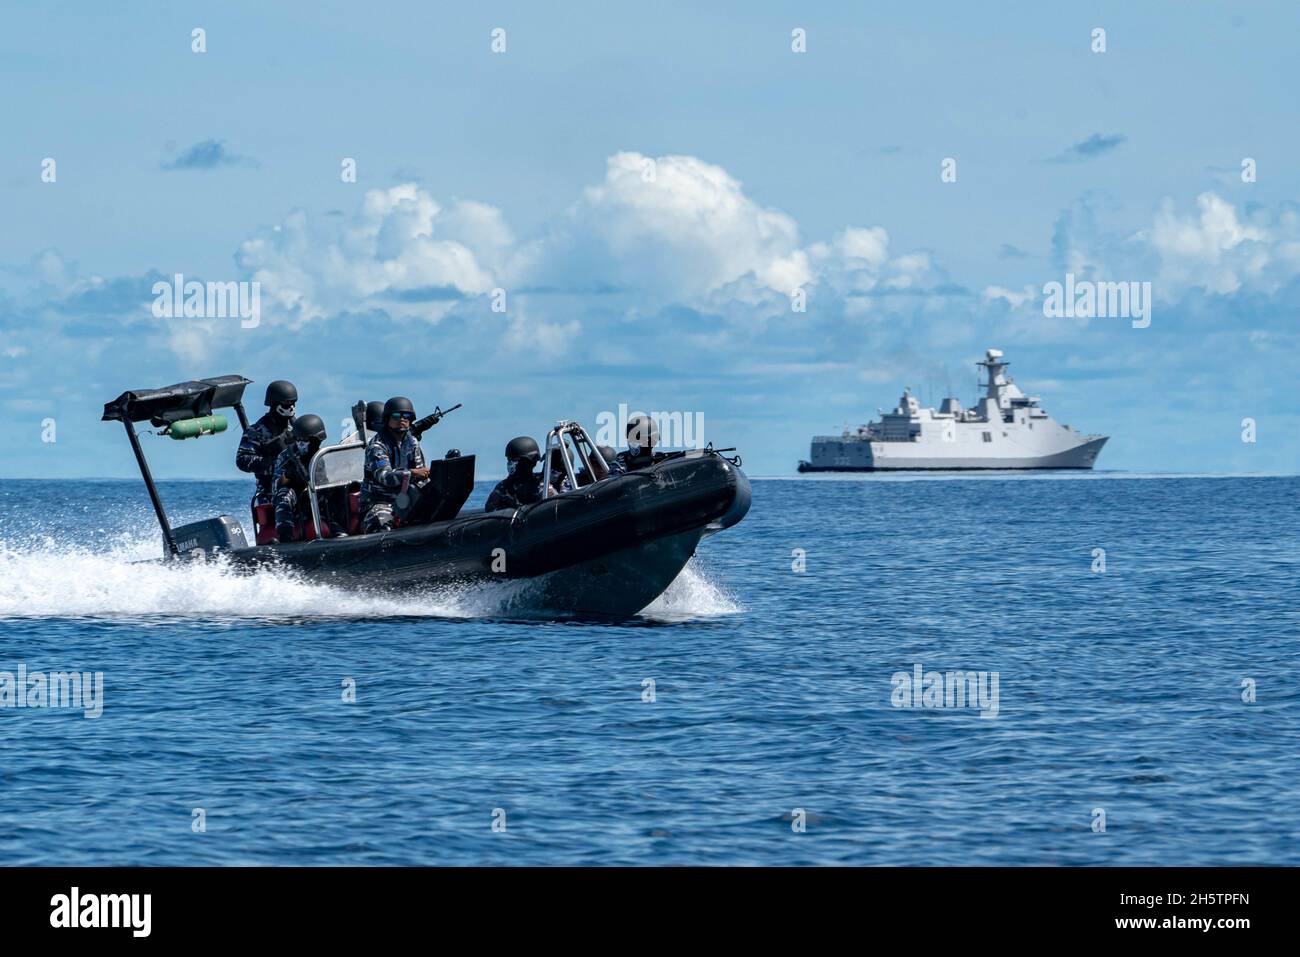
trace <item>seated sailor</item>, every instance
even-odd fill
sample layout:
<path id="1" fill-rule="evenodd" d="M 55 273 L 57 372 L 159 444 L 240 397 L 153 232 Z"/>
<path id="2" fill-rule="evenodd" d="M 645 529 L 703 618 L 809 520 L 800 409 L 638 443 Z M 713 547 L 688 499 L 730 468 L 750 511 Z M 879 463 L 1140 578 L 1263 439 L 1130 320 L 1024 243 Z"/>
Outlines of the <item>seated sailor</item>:
<path id="1" fill-rule="evenodd" d="M 385 403 L 377 401 L 371 401 L 366 404 L 366 427 L 368 432 L 372 434 L 381 430 L 383 426 L 383 415 Z M 421 440 L 424 433 L 440 422 L 440 415 L 436 412 L 412 422 L 410 426 L 410 432 L 417 441 Z"/>
<path id="2" fill-rule="evenodd" d="M 380 431 L 383 427 L 383 417 L 384 403 L 380 401 L 369 401 L 366 406 L 366 429 L 368 434 L 372 435 Z"/>
<path id="3" fill-rule="evenodd" d="M 659 444 L 659 433 L 656 423 L 649 416 L 640 415 L 632 417 L 628 422 L 626 429 L 628 446 L 627 450 L 618 454 L 611 463 L 611 474 L 622 474 L 649 466 L 655 462 L 654 448 Z"/>
<path id="4" fill-rule="evenodd" d="M 415 419 L 414 407 L 408 397 L 392 397 L 385 403 L 382 415 L 383 427 L 369 440 L 366 449 L 360 507 L 363 514 L 363 530 L 367 533 L 393 528 L 394 523 L 393 507 L 399 493 L 412 484 L 418 485 L 428 480 L 429 473 L 420 444 L 410 431 Z"/>
<path id="5" fill-rule="evenodd" d="M 277 537 L 279 543 L 291 542 L 297 539 L 296 525 L 299 519 L 310 521 L 311 513 L 307 498 L 309 485 L 308 468 L 311 460 L 327 437 L 325 427 L 319 415 L 307 414 L 295 420 L 291 430 L 292 441 L 278 456 L 275 464 L 273 497 Z M 323 525 L 327 527 L 332 537 L 346 537 L 345 529 L 331 517 L 327 499 L 323 495 L 317 498 Z"/>
<path id="6" fill-rule="evenodd" d="M 236 455 L 236 467 L 255 476 L 256 484 L 252 505 L 255 511 L 258 505 L 271 503 L 273 495 L 273 474 L 277 458 L 290 442 L 289 430 L 293 423 L 298 392 L 292 383 L 284 380 L 275 380 L 268 385 L 265 396 L 265 403 L 270 409 L 243 433 Z"/>
<path id="7" fill-rule="evenodd" d="M 540 451 L 535 440 L 527 436 L 521 436 L 510 440 L 505 449 L 507 476 L 494 487 L 487 500 L 485 511 L 519 507 L 540 501 L 540 478 L 533 471 L 540 459 Z"/>
<path id="8" fill-rule="evenodd" d="M 576 474 L 579 487 L 591 484 L 612 474 L 610 470 L 616 459 L 616 454 L 613 448 L 606 446 L 600 446 L 596 447 L 606 464 L 606 468 L 602 469 L 599 463 L 593 460 L 592 465 L 595 476 L 584 466 L 579 468 Z"/>
<path id="9" fill-rule="evenodd" d="M 557 495 L 571 490 L 572 486 L 565 468 L 562 453 L 559 447 L 551 448 L 550 457 L 550 469 L 551 495 Z M 542 493 L 546 494 L 543 488 Z"/>

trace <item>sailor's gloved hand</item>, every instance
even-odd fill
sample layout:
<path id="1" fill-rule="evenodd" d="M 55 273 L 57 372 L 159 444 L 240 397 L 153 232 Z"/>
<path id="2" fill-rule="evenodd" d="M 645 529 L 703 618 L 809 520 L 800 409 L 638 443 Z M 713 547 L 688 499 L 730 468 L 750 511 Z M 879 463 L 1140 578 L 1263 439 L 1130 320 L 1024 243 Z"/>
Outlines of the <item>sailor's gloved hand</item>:
<path id="1" fill-rule="evenodd" d="M 411 434 L 419 441 L 423 433 L 439 423 L 441 416 L 435 413 L 433 413 L 413 422 L 410 427 Z"/>

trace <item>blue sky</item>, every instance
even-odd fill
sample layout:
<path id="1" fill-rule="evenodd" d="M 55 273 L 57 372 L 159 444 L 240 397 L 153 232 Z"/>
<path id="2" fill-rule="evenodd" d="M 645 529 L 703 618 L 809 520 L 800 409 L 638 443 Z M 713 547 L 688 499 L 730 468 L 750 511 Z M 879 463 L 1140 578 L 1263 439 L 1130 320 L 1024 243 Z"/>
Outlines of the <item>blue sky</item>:
<path id="1" fill-rule="evenodd" d="M 353 400 L 406 392 L 420 405 L 466 403 L 431 442 L 481 454 L 481 474 L 497 474 L 500 449 L 513 434 L 541 434 L 552 421 L 629 407 L 703 413 L 707 439 L 741 448 L 751 474 L 789 474 L 813 436 L 865 421 L 908 385 L 936 402 L 949 384 L 966 403 L 974 399 L 975 361 L 988 345 L 1006 350 L 1018 381 L 1063 422 L 1112 436 L 1103 469 L 1295 472 L 1300 465 L 1300 418 L 1295 409 L 1300 261 L 1294 43 L 1300 16 L 1293 4 L 997 4 L 816 4 L 380 4 L 131 3 L 128 9 L 18 2 L 1 13 L 0 404 L 14 438 L 0 476 L 131 476 L 134 467 L 118 429 L 97 421 L 102 403 L 124 390 L 237 371 L 261 383 L 285 376 L 299 383 L 303 406 L 336 425 Z M 1041 287 L 1070 271 L 1082 278 L 1152 282 L 1156 299 L 1149 329 L 1117 319 L 1046 319 Z M 248 330 L 232 319 L 155 319 L 152 284 L 178 273 L 195 280 L 261 282 L 262 323 Z M 235 476 L 231 438 L 150 446 L 159 474 Z M 807 291 L 807 312 L 791 312 L 788 286 Z M 1240 441 L 1244 417 L 1257 420 L 1258 442 Z M 490 310 L 491 289 L 506 289 L 506 313 Z M 806 29 L 807 53 L 791 52 L 793 28 Z M 957 182 L 941 182 L 940 163 L 957 159 Z M 340 180 L 343 158 L 357 160 L 357 182 Z M 1106 53 L 1091 52 L 1093 28 L 1106 29 Z M 205 29 L 207 53 L 191 52 L 193 28 Z M 1241 182 L 1242 159 L 1256 160 L 1257 181 Z M 42 442 L 44 418 L 57 420 L 57 442 Z M 507 31 L 504 54 L 489 48 L 496 27 Z M 56 182 L 41 181 L 44 158 L 56 160 Z"/>

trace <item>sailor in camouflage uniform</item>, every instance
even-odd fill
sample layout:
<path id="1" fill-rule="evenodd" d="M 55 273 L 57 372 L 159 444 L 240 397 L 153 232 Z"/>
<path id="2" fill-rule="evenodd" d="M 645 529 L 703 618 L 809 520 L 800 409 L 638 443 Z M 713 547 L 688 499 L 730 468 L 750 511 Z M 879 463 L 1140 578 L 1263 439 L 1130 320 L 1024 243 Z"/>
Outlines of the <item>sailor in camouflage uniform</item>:
<path id="1" fill-rule="evenodd" d="M 541 477 L 534 473 L 534 469 L 540 459 L 539 447 L 535 440 L 527 436 L 513 438 L 506 446 L 507 476 L 493 488 L 486 502 L 485 511 L 491 512 L 499 509 L 516 508 L 540 501 L 540 487 Z"/>
<path id="2" fill-rule="evenodd" d="M 628 449 L 620 453 L 610 463 L 610 475 L 624 474 L 653 464 L 655 460 L 654 448 L 659 442 L 659 432 L 656 423 L 649 416 L 639 415 L 629 420 L 626 428 Z"/>
<path id="3" fill-rule="evenodd" d="M 594 456 L 592 463 L 593 468 L 591 472 L 585 467 L 580 467 L 576 475 L 580 488 L 613 474 L 619 474 L 612 471 L 613 464 L 616 460 L 616 454 L 613 448 L 606 446 L 598 446 L 597 448 L 607 467 L 603 474 L 599 464 L 594 461 Z M 596 475 L 593 480 L 593 471 Z"/>
<path id="4" fill-rule="evenodd" d="M 428 479 L 429 473 L 420 444 L 410 431 L 416 411 L 407 397 L 393 397 L 385 403 L 383 411 L 383 426 L 367 443 L 360 505 L 363 515 L 363 530 L 367 533 L 391 529 L 394 523 L 393 506 L 399 493 L 412 484 L 419 485 Z"/>
<path id="5" fill-rule="evenodd" d="M 274 490 L 273 494 L 277 540 L 282 543 L 296 541 L 296 525 L 301 504 L 304 521 L 310 516 L 310 509 L 305 496 L 309 494 L 308 465 L 326 438 L 326 429 L 319 415 L 309 414 L 296 419 L 292 428 L 292 440 L 277 458 L 274 470 Z M 346 530 L 332 518 L 328 503 L 322 492 L 318 504 L 323 524 L 332 537 L 346 537 Z"/>
<path id="6" fill-rule="evenodd" d="M 284 380 L 277 380 L 268 384 L 264 401 L 270 410 L 243 432 L 236 456 L 236 468 L 253 474 L 257 482 L 252 502 L 252 508 L 272 502 L 275 463 L 279 455 L 289 443 L 289 430 L 293 424 L 298 391 L 292 383 Z"/>
<path id="7" fill-rule="evenodd" d="M 551 449 L 550 456 L 551 486 L 550 495 L 558 495 L 571 490 L 572 486 L 565 468 L 563 454 L 558 446 Z M 544 474 L 539 479 L 539 487 L 542 497 L 547 497 L 547 491 L 541 487 L 541 478 L 544 478 Z"/>

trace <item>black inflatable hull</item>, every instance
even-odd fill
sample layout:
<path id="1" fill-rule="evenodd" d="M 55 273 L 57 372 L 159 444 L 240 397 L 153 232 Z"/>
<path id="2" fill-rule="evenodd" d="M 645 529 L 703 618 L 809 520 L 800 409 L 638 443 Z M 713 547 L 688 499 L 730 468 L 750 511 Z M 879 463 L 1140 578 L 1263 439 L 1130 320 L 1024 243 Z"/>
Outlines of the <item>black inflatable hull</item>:
<path id="1" fill-rule="evenodd" d="M 237 564 L 277 563 L 343 586 L 403 591 L 440 588 L 461 583 L 505 583 L 508 587 L 507 605 L 520 612 L 631 616 L 653 601 L 678 576 L 703 535 L 732 526 L 743 518 L 750 505 L 750 484 L 741 469 L 714 453 L 675 458 L 516 510 L 464 514 L 449 521 L 339 539 L 262 546 L 229 552 L 230 559 Z"/>

